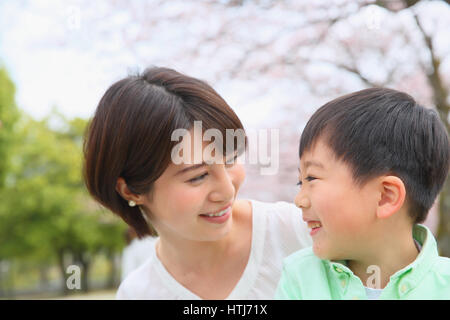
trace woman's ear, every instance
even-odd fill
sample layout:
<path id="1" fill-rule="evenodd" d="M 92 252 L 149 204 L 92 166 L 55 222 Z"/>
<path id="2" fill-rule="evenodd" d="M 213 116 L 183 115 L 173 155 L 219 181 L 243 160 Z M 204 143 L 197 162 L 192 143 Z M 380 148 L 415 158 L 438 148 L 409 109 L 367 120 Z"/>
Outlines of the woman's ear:
<path id="1" fill-rule="evenodd" d="M 116 186 L 116 191 L 127 201 L 133 200 L 135 203 L 139 203 L 137 202 L 140 201 L 140 197 L 134 194 L 129 190 L 125 181 L 122 177 L 120 177 L 117 179 Z"/>
<path id="2" fill-rule="evenodd" d="M 378 203 L 377 210 L 377 217 L 381 219 L 389 218 L 390 217 L 401 209 L 405 201 L 406 195 L 406 190 L 403 181 L 399 177 L 393 176 L 385 176 L 380 179 L 379 189 L 381 196 L 381 198 Z"/>

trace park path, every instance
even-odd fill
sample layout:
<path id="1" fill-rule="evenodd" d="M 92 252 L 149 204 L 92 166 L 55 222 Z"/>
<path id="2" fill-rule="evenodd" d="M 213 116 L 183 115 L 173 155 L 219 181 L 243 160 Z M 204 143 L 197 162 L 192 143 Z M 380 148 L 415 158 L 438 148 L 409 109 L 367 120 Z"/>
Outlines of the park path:
<path id="1" fill-rule="evenodd" d="M 63 296 L 50 299 L 53 300 L 115 300 L 116 290 L 109 290 L 107 291 L 101 291 L 93 292 L 85 294 L 76 294 L 67 296 Z"/>

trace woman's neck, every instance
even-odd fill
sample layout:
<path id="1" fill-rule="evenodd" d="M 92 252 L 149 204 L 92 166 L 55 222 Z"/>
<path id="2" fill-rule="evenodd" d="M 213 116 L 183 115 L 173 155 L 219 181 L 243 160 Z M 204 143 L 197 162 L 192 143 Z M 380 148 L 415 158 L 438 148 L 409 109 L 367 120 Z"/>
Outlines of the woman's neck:
<path id="1" fill-rule="evenodd" d="M 237 205 L 233 207 L 233 216 L 232 225 L 229 232 L 221 239 L 214 241 L 197 241 L 191 240 L 177 236 L 164 236 L 162 233 L 156 247 L 158 257 L 163 264 L 169 271 L 177 269 L 177 271 L 184 273 L 198 273 L 205 274 L 222 267 L 227 264 L 227 261 L 233 260 L 244 251 L 244 256 L 251 245 L 251 214 L 248 216 L 248 210 L 242 211 L 242 206 Z"/>
<path id="2" fill-rule="evenodd" d="M 251 249 L 252 227 L 252 223 L 251 206 L 249 215 L 242 215 L 238 214 L 234 215 L 230 232 L 223 238 L 217 241 L 190 241 L 185 239 L 160 237 L 157 246 L 157 253 L 158 257 L 166 269 L 172 276 L 176 280 L 185 287 L 192 292 L 203 299 L 224 299 L 229 296 L 241 277 L 248 263 Z M 214 290 L 211 290 L 211 283 L 214 283 Z"/>
<path id="3" fill-rule="evenodd" d="M 172 269 L 172 266 L 177 266 L 187 272 L 201 272 L 213 269 L 217 263 L 225 259 L 232 244 L 228 235 L 222 239 L 215 241 L 196 241 L 178 238 L 165 238 L 161 235 L 156 247 L 156 252 L 160 260 L 168 269 Z"/>

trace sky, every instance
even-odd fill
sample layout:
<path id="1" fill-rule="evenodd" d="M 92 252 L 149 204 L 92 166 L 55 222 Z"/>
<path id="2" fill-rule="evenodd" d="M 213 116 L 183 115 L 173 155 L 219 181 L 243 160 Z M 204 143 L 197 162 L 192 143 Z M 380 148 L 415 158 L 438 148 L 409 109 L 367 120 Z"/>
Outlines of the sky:
<path id="1" fill-rule="evenodd" d="M 30 7 L 24 2 L 2 1 L 0 5 L 0 60 L 6 67 L 16 85 L 16 99 L 18 106 L 35 118 L 40 119 L 49 113 L 53 106 L 57 106 L 58 110 L 70 118 L 77 116 L 87 118 L 91 115 L 95 106 L 111 77 L 102 70 L 102 64 L 97 62 L 89 51 L 69 49 L 54 43 L 47 45 L 43 40 L 53 37 L 66 37 L 75 41 L 79 41 L 76 28 L 70 20 L 70 7 L 61 6 L 62 2 L 50 1 L 40 1 Z"/>
<path id="2" fill-rule="evenodd" d="M 131 17 L 118 7 L 113 13 L 101 1 L 84 5 L 82 1 L 28 0 L 9 1 L 0 0 L 0 62 L 5 65 L 17 87 L 16 101 L 20 107 L 35 118 L 43 118 L 54 107 L 68 117 L 91 117 L 99 100 L 109 85 L 132 72 L 142 70 L 145 66 L 139 58 L 144 56 L 149 61 L 171 67 L 193 76 L 212 81 L 213 86 L 235 110 L 245 123 L 250 127 L 273 121 L 280 106 L 288 106 L 301 101 L 301 106 L 309 115 L 328 98 L 311 95 L 298 79 L 287 73 L 278 77 L 254 78 L 250 81 L 237 77 L 218 81 L 212 77 L 239 59 L 246 51 L 245 43 L 263 41 L 278 33 L 280 25 L 293 26 L 301 24 L 303 18 L 301 14 L 280 9 L 263 10 L 250 4 L 242 8 L 224 11 L 221 6 L 193 6 L 193 2 L 179 1 L 163 2 L 156 12 L 138 12 L 134 19 L 158 21 L 157 26 L 149 25 L 150 40 L 128 46 L 123 43 L 122 34 L 132 37 L 139 37 L 139 30 Z M 272 48 L 251 54 L 250 66 L 278 59 L 288 50 L 291 43 L 297 41 L 288 34 L 285 38 L 279 37 Z M 352 20 L 363 20 L 366 28 L 360 32 L 378 31 L 382 35 L 387 20 L 382 20 L 387 14 L 384 10 L 373 6 L 367 8 Z M 210 46 L 205 44 L 195 47 L 199 38 L 214 34 L 224 22 L 230 21 L 229 26 L 240 41 L 235 43 L 226 43 L 226 36 Z M 343 81 L 338 74 L 331 78 L 328 65 L 304 68 L 316 76 L 322 74 L 330 87 Z M 375 78 L 381 72 L 376 57 L 366 56 L 364 70 Z M 196 59 L 180 58 L 175 54 L 193 46 L 201 58 Z M 437 46 L 439 50 L 449 50 L 450 38 L 441 32 Z M 339 51 L 323 49 L 312 52 L 318 57 L 331 58 L 337 55 Z M 445 12 L 450 17 L 448 6 L 437 4 L 427 6 L 425 10 Z M 408 54 L 397 47 L 399 60 L 409 59 Z M 127 13 L 131 12 L 135 1 L 128 1 L 125 8 Z M 338 29 L 340 36 L 345 36 L 346 30 L 344 25 Z M 176 18 L 184 12 L 194 18 Z M 303 34 L 313 36 L 307 25 Z M 362 88 L 357 84 L 348 84 L 354 90 Z M 450 65 L 450 59 L 446 58 L 442 63 Z M 337 13 L 332 11 L 323 13 L 331 16 Z M 346 77 L 344 81 L 350 83 L 351 78 Z M 95 24 L 95 31 L 89 30 Z M 239 25 L 244 20 L 246 25 Z"/>
<path id="3" fill-rule="evenodd" d="M 49 113 L 54 106 L 68 118 L 79 117 L 87 118 L 91 117 L 99 100 L 109 85 L 132 72 L 143 69 L 127 49 L 121 51 L 120 40 L 108 39 L 108 43 L 92 36 L 83 22 L 85 12 L 75 2 L 47 1 L 0 1 L 0 62 L 6 67 L 16 86 L 16 99 L 18 106 L 36 119 L 41 119 Z M 273 99 L 279 102 L 284 94 L 275 91 L 272 98 L 254 102 L 260 112 L 253 112 L 252 121 L 257 124 L 260 120 L 257 115 L 265 115 L 264 110 L 275 104 Z M 236 88 L 239 87 L 242 93 L 237 97 L 229 94 L 228 98 L 238 103 L 239 99 L 255 92 L 249 87 L 245 94 L 242 89 L 246 84 L 238 82 L 224 84 L 224 88 L 230 92 L 237 92 Z M 124 18 L 119 15 L 112 17 L 118 24 L 123 23 Z M 152 49 L 152 45 L 145 48 L 136 48 L 149 54 Z"/>
<path id="4" fill-rule="evenodd" d="M 271 124 L 280 106 L 292 104 L 293 92 L 302 96 L 302 101 L 309 101 L 303 108 L 311 110 L 320 104 L 307 93 L 302 85 L 288 77 L 277 79 L 276 83 L 269 78 L 253 79 L 249 81 L 236 78 L 232 80 L 217 81 L 213 77 L 230 63 L 238 60 L 244 53 L 243 44 L 223 45 L 221 51 L 207 45 L 196 48 L 201 58 L 194 60 L 184 57 L 179 60 L 177 54 L 185 49 L 195 47 L 197 39 L 214 33 L 221 25 L 216 19 L 222 15 L 222 9 L 219 5 L 209 7 L 193 6 L 191 2 L 176 1 L 163 3 L 156 13 L 146 12 L 149 18 L 158 20 L 157 28 L 149 40 L 126 47 L 118 33 L 126 31 L 128 36 L 134 36 L 139 32 L 130 17 L 119 9 L 112 13 L 100 2 L 87 6 L 82 6 L 80 1 L 29 0 L 11 1 L 0 0 L 0 63 L 6 67 L 16 86 L 16 99 L 18 106 L 36 119 L 43 119 L 54 107 L 68 118 L 78 117 L 87 118 L 91 117 L 99 100 L 107 88 L 114 82 L 132 73 L 143 70 L 147 65 L 139 57 L 146 57 L 145 61 L 151 61 L 156 65 L 167 66 L 207 81 L 218 91 L 233 108 L 247 127 L 258 127 L 265 121 Z M 295 21 L 300 16 L 275 10 L 258 13 L 259 8 L 250 5 L 238 12 L 227 10 L 228 20 L 256 17 L 254 24 L 260 27 L 249 30 L 236 26 L 237 32 L 243 43 L 249 39 L 263 40 L 271 36 L 280 21 Z M 191 9 L 193 18 L 167 20 Z M 251 58 L 255 63 L 273 58 L 268 53 Z M 280 45 L 275 49 L 282 53 L 286 46 Z M 96 31 L 89 30 L 94 20 Z M 112 27 L 113 32 L 107 32 Z M 103 38 L 102 32 L 107 33 Z"/>

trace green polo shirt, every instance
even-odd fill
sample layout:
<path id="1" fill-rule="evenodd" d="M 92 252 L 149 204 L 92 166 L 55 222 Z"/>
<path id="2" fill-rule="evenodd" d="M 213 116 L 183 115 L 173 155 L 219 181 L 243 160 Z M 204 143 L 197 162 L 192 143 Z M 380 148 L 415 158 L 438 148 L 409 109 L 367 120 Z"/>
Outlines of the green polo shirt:
<path id="1" fill-rule="evenodd" d="M 345 261 L 336 261 L 322 260 L 314 255 L 312 247 L 308 247 L 292 254 L 284 259 L 282 275 L 274 299 L 367 299 L 366 291 L 362 282 L 346 265 Z M 413 237 L 422 247 L 419 254 L 414 262 L 392 275 L 389 282 L 380 295 L 378 299 L 450 299 L 450 259 L 438 255 L 436 242 L 430 230 L 422 225 L 415 225 L 413 229 Z"/>

